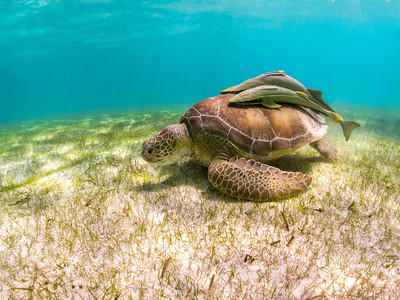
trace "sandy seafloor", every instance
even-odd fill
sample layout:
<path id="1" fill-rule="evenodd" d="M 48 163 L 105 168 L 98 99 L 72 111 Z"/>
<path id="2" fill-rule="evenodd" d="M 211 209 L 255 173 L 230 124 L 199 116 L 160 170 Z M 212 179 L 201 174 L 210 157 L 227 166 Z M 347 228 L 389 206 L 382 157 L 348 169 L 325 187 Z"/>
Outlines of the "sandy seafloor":
<path id="1" fill-rule="evenodd" d="M 400 294 L 400 109 L 391 107 L 377 108 L 338 103 L 333 106 L 345 119 L 359 122 L 362 126 L 354 131 L 350 141 L 345 141 L 340 129 L 329 121 L 328 135 L 339 152 L 339 163 L 327 163 L 309 146 L 272 163 L 283 170 L 304 172 L 313 176 L 313 183 L 307 191 L 295 197 L 278 202 L 260 203 L 242 201 L 222 195 L 207 182 L 207 169 L 189 161 L 176 166 L 160 168 L 148 165 L 140 156 L 142 142 L 167 125 L 179 122 L 180 115 L 190 106 L 141 112 L 135 111 L 93 112 L 0 124 L 0 168 L 3 190 L 0 195 L 0 298 L 60 298 L 73 297 L 92 298 L 111 297 L 159 299 L 164 297 L 181 298 L 296 298 L 362 297 L 397 298 Z"/>

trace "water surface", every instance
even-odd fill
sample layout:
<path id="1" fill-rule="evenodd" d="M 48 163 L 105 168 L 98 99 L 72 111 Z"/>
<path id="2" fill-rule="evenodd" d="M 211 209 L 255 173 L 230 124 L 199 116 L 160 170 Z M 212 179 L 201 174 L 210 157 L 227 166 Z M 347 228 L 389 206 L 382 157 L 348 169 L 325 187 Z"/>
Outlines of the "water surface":
<path id="1" fill-rule="evenodd" d="M 1 0 L 0 5 L 0 122 L 74 112 L 134 108 L 145 104 L 153 106 L 184 103 L 188 105 L 216 94 L 222 89 L 268 71 L 284 70 L 310 88 L 323 90 L 327 103 L 338 101 L 356 104 L 399 106 L 400 86 L 400 38 L 400 2 L 396 1 L 242 1 L 153 1 L 61 0 L 13 1 Z"/>

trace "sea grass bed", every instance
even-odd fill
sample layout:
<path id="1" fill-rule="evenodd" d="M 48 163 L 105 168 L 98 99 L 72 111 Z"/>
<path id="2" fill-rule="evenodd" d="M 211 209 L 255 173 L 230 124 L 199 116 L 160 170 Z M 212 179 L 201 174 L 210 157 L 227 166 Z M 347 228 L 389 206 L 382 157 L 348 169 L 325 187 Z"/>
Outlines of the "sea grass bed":
<path id="1" fill-rule="evenodd" d="M 334 107 L 344 118 L 360 122 L 361 128 L 355 130 L 350 141 L 345 142 L 340 129 L 329 122 L 329 136 L 341 156 L 338 164 L 326 163 L 312 147 L 306 147 L 271 164 L 284 170 L 301 171 L 313 176 L 312 186 L 299 196 L 277 202 L 253 203 L 227 197 L 209 185 L 206 168 L 187 160 L 176 166 L 160 168 L 146 164 L 140 155 L 142 142 L 164 126 L 177 122 L 185 108 L 168 111 L 94 113 L 0 124 L 0 170 L 3 186 L 0 196 L 0 298 L 23 299 L 29 298 L 138 299 L 184 298 L 191 299 L 238 299 L 299 298 L 400 297 L 400 111 L 392 108 L 380 109 L 339 104 Z"/>

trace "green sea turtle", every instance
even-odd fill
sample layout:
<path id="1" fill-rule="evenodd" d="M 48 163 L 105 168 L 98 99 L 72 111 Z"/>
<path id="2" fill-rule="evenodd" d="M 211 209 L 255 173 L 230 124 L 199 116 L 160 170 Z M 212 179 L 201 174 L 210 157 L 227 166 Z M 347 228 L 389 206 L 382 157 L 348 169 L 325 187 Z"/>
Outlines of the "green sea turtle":
<path id="1" fill-rule="evenodd" d="M 229 103 L 229 99 L 235 94 L 225 94 L 200 101 L 189 109 L 181 118 L 179 124 L 168 126 L 143 143 L 142 156 L 147 162 L 159 165 L 166 165 L 175 163 L 185 157 L 191 157 L 199 163 L 208 167 L 208 179 L 213 186 L 225 194 L 235 197 L 257 201 L 263 201 L 274 200 L 290 196 L 305 190 L 312 182 L 311 176 L 298 172 L 286 172 L 266 164 L 301 147 L 309 144 L 329 161 L 337 161 L 337 151 L 326 137 L 327 126 L 323 117 L 311 109 L 289 104 L 284 104 L 276 109 L 269 109 L 261 105 L 245 106 L 239 106 Z"/>
<path id="2" fill-rule="evenodd" d="M 281 70 L 281 71 L 268 72 L 260 75 L 254 78 L 249 79 L 237 85 L 221 91 L 221 94 L 231 93 L 240 94 L 250 89 L 261 86 L 266 85 L 271 85 L 280 87 L 288 89 L 297 92 L 301 92 L 305 94 L 311 101 L 323 108 L 327 110 L 336 113 L 322 98 L 322 91 L 307 88 L 297 80 L 285 74 L 285 72 Z M 346 140 L 349 140 L 351 134 L 354 129 L 360 126 L 359 124 L 353 121 L 338 120 L 338 122 L 341 126 Z M 245 100 L 246 95 L 243 95 L 242 100 Z"/>

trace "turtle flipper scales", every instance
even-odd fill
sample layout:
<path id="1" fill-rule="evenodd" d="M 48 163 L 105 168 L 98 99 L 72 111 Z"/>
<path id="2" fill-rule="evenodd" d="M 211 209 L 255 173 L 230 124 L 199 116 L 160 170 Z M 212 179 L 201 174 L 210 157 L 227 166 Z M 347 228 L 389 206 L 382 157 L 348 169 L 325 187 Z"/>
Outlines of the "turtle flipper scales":
<path id="1" fill-rule="evenodd" d="M 311 183 L 313 177 L 299 172 L 284 172 L 277 168 L 257 162 L 252 159 L 248 160 L 244 158 L 233 157 L 228 160 L 217 158 L 213 160 L 208 170 L 208 178 L 211 184 L 220 191 L 233 197 L 256 201 L 272 201 L 291 196 L 301 192 L 307 188 Z"/>

